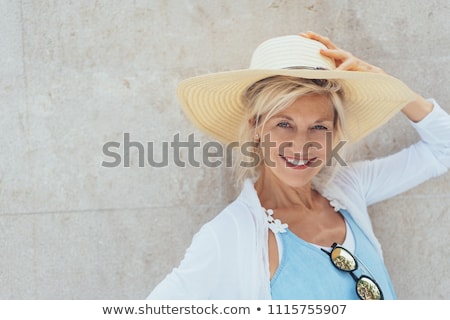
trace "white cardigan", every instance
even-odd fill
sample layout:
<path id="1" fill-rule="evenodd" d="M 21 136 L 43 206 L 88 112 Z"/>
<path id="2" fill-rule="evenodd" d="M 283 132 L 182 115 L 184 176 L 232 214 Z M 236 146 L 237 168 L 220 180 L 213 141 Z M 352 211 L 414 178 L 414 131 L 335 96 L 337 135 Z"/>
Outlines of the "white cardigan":
<path id="1" fill-rule="evenodd" d="M 247 180 L 240 195 L 217 216 L 203 226 L 195 236 L 179 267 L 174 269 L 151 293 L 147 299 L 171 299 L 271 299 L 268 254 L 268 229 L 265 212 L 260 203 L 252 181 Z M 396 195 L 421 183 L 430 178 L 445 173 L 450 167 L 450 116 L 433 100 L 429 100 L 434 103 L 433 111 L 418 123 L 412 123 L 422 140 L 399 152 L 384 158 L 368 161 L 357 162 L 345 167 L 340 167 L 333 179 L 326 183 L 317 182 L 314 186 L 323 196 L 330 200 L 331 205 L 337 210 L 345 207 L 382 255 L 380 244 L 374 234 L 368 212 L 367 206 Z"/>

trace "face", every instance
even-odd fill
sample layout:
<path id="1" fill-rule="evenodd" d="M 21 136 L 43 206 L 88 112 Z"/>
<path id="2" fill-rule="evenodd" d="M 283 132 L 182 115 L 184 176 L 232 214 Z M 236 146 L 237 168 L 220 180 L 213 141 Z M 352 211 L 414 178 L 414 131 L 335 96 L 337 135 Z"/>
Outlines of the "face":
<path id="1" fill-rule="evenodd" d="M 322 96 L 315 95 L 300 97 L 286 109 L 268 119 L 259 135 L 261 139 L 260 145 L 264 159 L 264 174 L 274 176 L 287 185 L 294 187 L 300 187 L 305 185 L 327 164 L 327 146 L 331 146 L 334 118 L 334 109 L 330 100 Z M 265 120 L 263 115 L 261 124 Z"/>

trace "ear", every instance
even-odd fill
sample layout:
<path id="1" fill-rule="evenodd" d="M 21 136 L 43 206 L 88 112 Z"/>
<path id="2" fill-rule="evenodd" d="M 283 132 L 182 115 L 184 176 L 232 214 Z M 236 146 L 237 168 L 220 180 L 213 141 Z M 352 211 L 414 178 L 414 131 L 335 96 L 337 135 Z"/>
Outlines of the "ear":
<path id="1" fill-rule="evenodd" d="M 256 119 L 257 118 L 250 118 L 249 120 L 248 118 L 248 123 L 249 127 L 255 131 L 254 138 L 254 140 L 258 142 L 259 144 L 260 139 L 261 127 L 256 128 L 258 123 Z"/>

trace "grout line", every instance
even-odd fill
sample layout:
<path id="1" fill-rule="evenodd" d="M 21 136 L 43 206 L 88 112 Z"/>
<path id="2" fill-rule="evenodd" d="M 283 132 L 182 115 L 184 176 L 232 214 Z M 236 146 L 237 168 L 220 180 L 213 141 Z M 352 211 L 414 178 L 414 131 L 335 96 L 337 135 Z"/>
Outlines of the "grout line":
<path id="1" fill-rule="evenodd" d="M 57 211 L 59 210 L 49 211 L 41 211 L 19 212 L 8 212 L 0 213 L 0 218 L 3 216 L 33 215 L 41 215 L 64 214 L 77 214 L 93 212 L 103 212 L 126 211 L 133 211 L 153 209 L 177 209 L 181 207 L 186 208 L 219 208 L 223 209 L 226 204 L 200 205 L 166 206 L 146 206 L 142 207 L 120 208 L 105 208 L 89 209 L 69 210 L 65 210 Z"/>

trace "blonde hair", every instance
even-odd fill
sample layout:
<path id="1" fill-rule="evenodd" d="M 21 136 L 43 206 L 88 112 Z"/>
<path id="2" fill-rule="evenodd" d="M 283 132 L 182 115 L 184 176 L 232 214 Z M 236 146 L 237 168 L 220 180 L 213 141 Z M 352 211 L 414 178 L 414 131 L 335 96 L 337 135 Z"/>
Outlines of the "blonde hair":
<path id="1" fill-rule="evenodd" d="M 339 141 L 347 140 L 346 126 L 345 121 L 343 103 L 344 92 L 341 84 L 338 80 L 316 79 L 308 79 L 285 76 L 273 76 L 259 81 L 250 86 L 245 93 L 243 97 L 244 104 L 246 107 L 245 114 L 240 128 L 239 139 L 240 152 L 236 155 L 234 166 L 237 186 L 240 187 L 244 181 L 248 178 L 256 180 L 259 175 L 263 163 L 261 151 L 255 139 L 256 129 L 260 126 L 264 126 L 266 122 L 274 115 L 282 111 L 288 107 L 297 99 L 302 96 L 311 95 L 318 95 L 326 97 L 330 100 L 334 108 L 334 140 L 333 144 Z M 264 121 L 260 124 L 260 119 L 266 114 Z M 243 146 L 249 147 L 244 153 L 242 149 Z"/>

